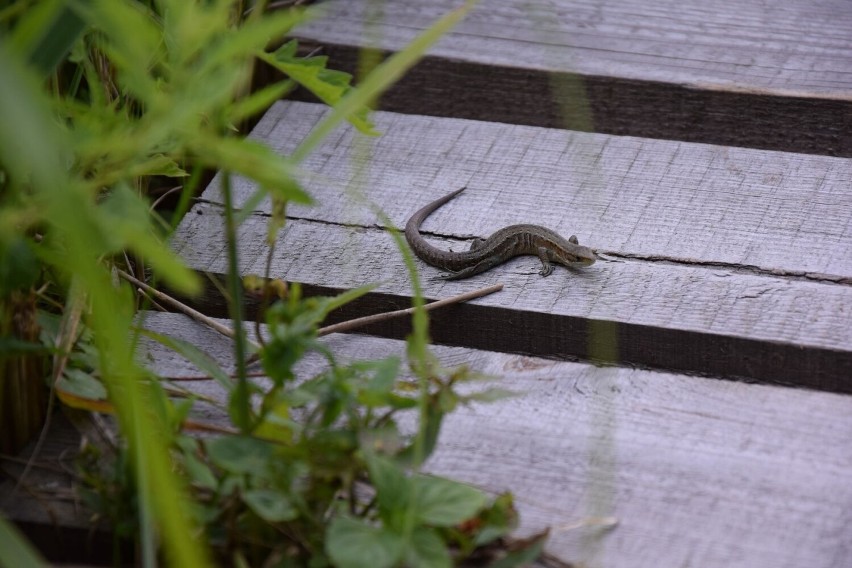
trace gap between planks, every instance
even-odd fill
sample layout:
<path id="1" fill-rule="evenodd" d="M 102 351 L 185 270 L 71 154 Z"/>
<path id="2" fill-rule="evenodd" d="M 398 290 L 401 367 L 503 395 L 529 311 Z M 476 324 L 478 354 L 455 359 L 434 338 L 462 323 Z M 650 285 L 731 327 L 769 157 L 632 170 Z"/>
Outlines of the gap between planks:
<path id="1" fill-rule="evenodd" d="M 842 63 L 852 57 L 852 40 L 846 31 L 852 24 L 852 8 L 847 4 L 795 5 L 769 10 L 758 0 L 716 0 L 709 5 L 699 0 L 658 2 L 652 11 L 641 1 L 530 3 L 522 0 L 490 0 L 481 2 L 380 100 L 383 110 L 637 136 L 852 157 L 852 75 Z M 436 0 L 425 5 L 417 0 L 400 0 L 377 11 L 369 9 L 369 0 L 333 0 L 325 3 L 325 15 L 295 30 L 307 49 L 321 48 L 333 67 L 357 74 L 359 54 L 367 48 L 387 53 L 399 51 L 441 15 L 459 7 L 453 0 Z"/>

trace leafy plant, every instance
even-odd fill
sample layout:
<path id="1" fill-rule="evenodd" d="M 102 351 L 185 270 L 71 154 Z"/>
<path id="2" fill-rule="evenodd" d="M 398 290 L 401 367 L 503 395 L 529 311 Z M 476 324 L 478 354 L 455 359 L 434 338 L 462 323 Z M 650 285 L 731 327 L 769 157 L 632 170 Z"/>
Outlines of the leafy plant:
<path id="1" fill-rule="evenodd" d="M 467 373 L 441 373 L 428 353 L 426 313 L 418 311 L 409 350 L 415 384 L 399 380 L 401 361 L 394 359 L 340 365 L 317 339 L 317 328 L 329 310 L 367 291 L 367 287 L 333 299 L 301 298 L 297 286 L 266 315 L 270 338 L 260 354 L 273 388 L 261 391 L 246 375 L 247 346 L 243 333 L 236 229 L 243 217 L 231 208 L 229 174 L 236 173 L 257 181 L 258 191 L 242 208 L 245 213 L 269 195 L 274 203 L 268 242 L 272 247 L 289 201 L 310 202 L 294 175 L 298 163 L 344 119 L 367 134 L 374 134 L 365 107 L 418 59 L 427 47 L 464 15 L 473 2 L 443 18 L 407 48 L 381 64 L 353 90 L 347 75 L 327 69 L 324 57 L 300 57 L 295 42 L 270 47 L 313 13 L 291 9 L 265 13 L 263 1 L 246 10 L 244 3 L 229 0 L 136 2 L 129 0 L 43 0 L 0 8 L 0 25 L 7 31 L 0 45 L 0 258 L 1 290 L 23 291 L 39 299 L 45 311 L 63 311 L 47 342 L 55 355 L 52 385 L 68 404 L 115 411 L 124 441 L 114 461 L 86 452 L 81 461 L 88 502 L 128 534 L 138 535 L 143 562 L 154 565 L 162 547 L 172 564 L 190 566 L 210 565 L 214 556 L 239 565 L 290 562 L 319 566 L 331 563 L 343 566 L 414 564 L 443 565 L 469 556 L 507 532 L 514 520 L 510 498 L 500 498 L 490 505 L 479 490 L 415 472 L 433 450 L 444 414 L 470 399 L 453 388 Z M 135 304 L 130 288 L 113 280 L 116 265 L 129 270 L 144 264 L 173 289 L 192 294 L 199 281 L 164 244 L 162 236 L 186 209 L 204 168 L 222 169 L 229 262 L 229 300 L 236 331 L 237 380 L 231 383 L 228 411 L 237 429 L 233 435 L 197 440 L 182 433 L 192 402 L 169 398 L 163 384 L 135 364 Z M 335 108 L 289 159 L 278 155 L 262 143 L 234 136 L 234 126 L 293 88 L 298 83 Z M 146 197 L 154 183 L 162 187 L 167 179 L 184 186 L 171 224 L 151 213 Z M 254 59 L 273 65 L 289 78 L 251 94 L 247 93 Z M 297 383 L 292 365 L 311 350 L 326 356 L 329 370 L 308 381 Z M 411 437 L 399 433 L 397 414 L 416 411 L 420 423 Z M 0 355 L 12 356 L 35 346 L 31 341 L 3 340 Z M 215 553 L 196 537 L 203 526 Z M 415 305 L 423 303 L 415 275 Z M 412 258 L 401 244 L 413 275 Z"/>
<path id="2" fill-rule="evenodd" d="M 434 450 L 443 417 L 461 404 L 504 397 L 506 393 L 498 389 L 479 389 L 460 395 L 457 386 L 480 378 L 463 368 L 452 371 L 440 369 L 431 357 L 421 362 L 416 380 L 402 379 L 402 362 L 398 357 L 341 364 L 318 338 L 318 327 L 330 311 L 369 290 L 358 289 L 333 298 L 301 298 L 299 285 L 292 286 L 286 299 L 267 310 L 267 340 L 260 353 L 268 386 L 251 383 L 252 408 L 250 434 L 235 433 L 201 439 L 182 433 L 192 402 L 171 400 L 160 387 L 151 401 L 166 424 L 174 461 L 188 481 L 195 505 L 191 510 L 197 523 L 205 525 L 213 548 L 222 564 L 341 566 L 447 566 L 471 559 L 501 561 L 506 567 L 522 564 L 541 551 L 542 537 L 508 552 L 504 539 L 517 521 L 510 494 L 490 502 L 482 492 L 459 482 L 415 472 Z M 87 487 L 84 496 L 89 506 L 125 534 L 136 534 L 132 480 L 128 475 L 126 451 L 109 461 L 95 448 L 88 448 L 79 464 Z M 294 367 L 307 353 L 317 353 L 326 359 L 327 369 L 312 378 L 298 381 Z M 192 346 L 149 332 L 150 336 L 174 348 L 208 370 L 211 362 Z M 405 433 L 398 419 L 419 410 L 424 417 L 413 432 Z M 233 406 L 238 390 L 234 382 L 220 381 L 230 392 L 228 407 Z M 421 343 L 422 338 L 411 337 L 409 344 Z"/>

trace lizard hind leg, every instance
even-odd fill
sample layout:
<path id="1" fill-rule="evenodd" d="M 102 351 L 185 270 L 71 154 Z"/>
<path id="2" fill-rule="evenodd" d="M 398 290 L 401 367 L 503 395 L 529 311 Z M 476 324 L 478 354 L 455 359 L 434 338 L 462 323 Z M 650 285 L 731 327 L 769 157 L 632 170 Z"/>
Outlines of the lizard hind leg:
<path id="1" fill-rule="evenodd" d="M 500 264 L 504 261 L 498 256 L 490 256 L 473 265 L 456 272 L 452 272 L 448 274 L 442 275 L 442 279 L 447 280 L 454 280 L 467 278 L 486 271 Z"/>
<path id="2" fill-rule="evenodd" d="M 478 237 L 474 239 L 473 239 L 471 243 L 469 251 L 470 250 L 476 250 L 482 247 L 484 243 L 485 243 L 487 239 L 486 239 Z"/>

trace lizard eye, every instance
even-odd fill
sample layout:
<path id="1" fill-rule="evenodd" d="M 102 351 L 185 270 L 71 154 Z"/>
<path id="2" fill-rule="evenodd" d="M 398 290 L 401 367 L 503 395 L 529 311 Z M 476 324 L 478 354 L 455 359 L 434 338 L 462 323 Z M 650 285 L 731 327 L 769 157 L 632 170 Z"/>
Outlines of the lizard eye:
<path id="1" fill-rule="evenodd" d="M 577 235 L 571 235 L 568 240 L 569 240 L 570 243 L 574 244 L 578 244 L 578 240 L 576 236 Z"/>

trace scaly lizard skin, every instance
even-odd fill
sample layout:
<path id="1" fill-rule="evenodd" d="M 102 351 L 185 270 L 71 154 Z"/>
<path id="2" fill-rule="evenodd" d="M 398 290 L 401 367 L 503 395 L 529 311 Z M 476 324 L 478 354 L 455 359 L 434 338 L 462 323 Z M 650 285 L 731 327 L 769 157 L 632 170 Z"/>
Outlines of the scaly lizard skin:
<path id="1" fill-rule="evenodd" d="M 589 266 L 595 262 L 596 256 L 591 248 L 579 245 L 577 238 L 573 235 L 567 240 L 549 229 L 537 225 L 525 224 L 513 225 L 500 229 L 486 239 L 476 239 L 468 252 L 453 252 L 435 248 L 424 240 L 419 229 L 423 221 L 435 210 L 461 193 L 466 188 L 462 188 L 430 203 L 418 211 L 408 220 L 405 230 L 406 239 L 416 255 L 427 263 L 450 272 L 442 277 L 449 280 L 466 278 L 488 270 L 516 256 L 523 255 L 537 255 L 542 262 L 541 275 L 546 277 L 553 272 L 552 262 L 568 266 Z"/>

